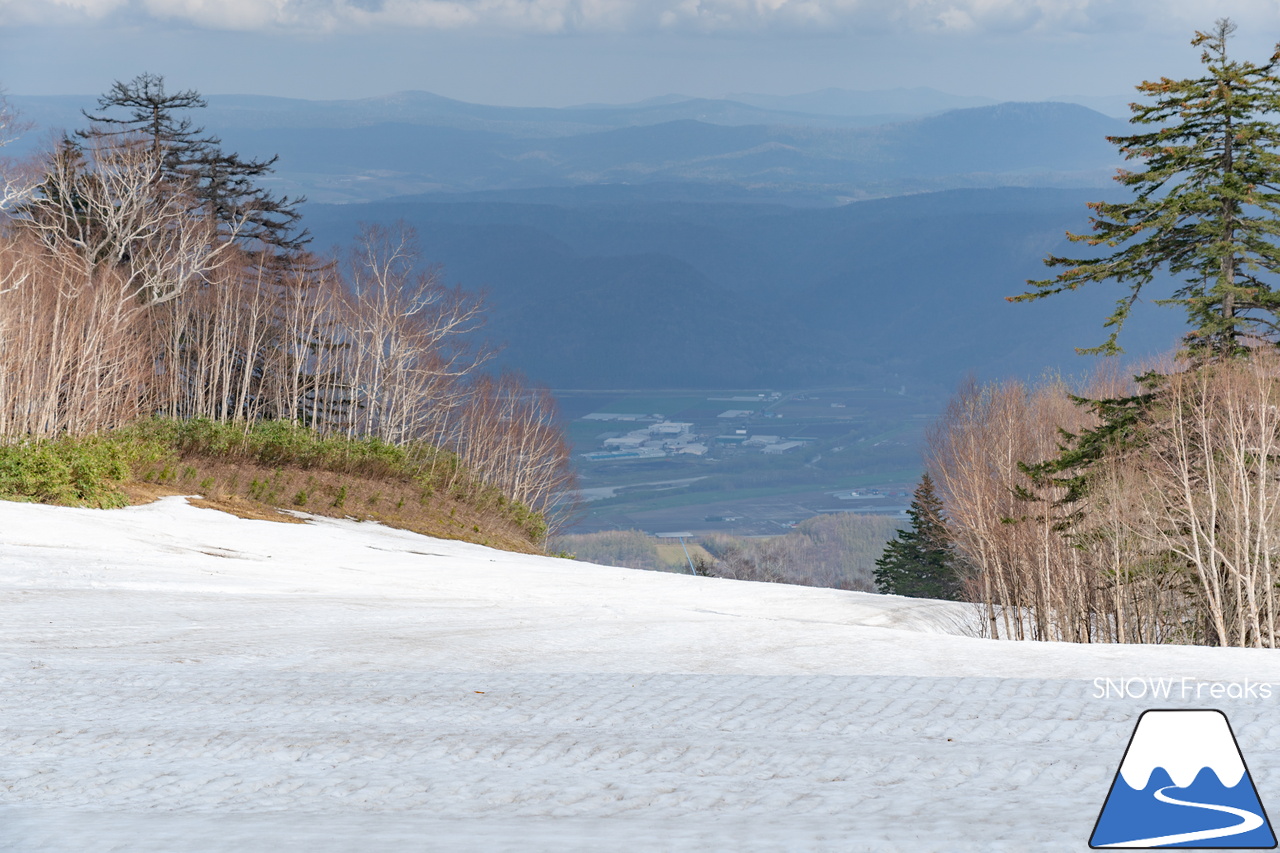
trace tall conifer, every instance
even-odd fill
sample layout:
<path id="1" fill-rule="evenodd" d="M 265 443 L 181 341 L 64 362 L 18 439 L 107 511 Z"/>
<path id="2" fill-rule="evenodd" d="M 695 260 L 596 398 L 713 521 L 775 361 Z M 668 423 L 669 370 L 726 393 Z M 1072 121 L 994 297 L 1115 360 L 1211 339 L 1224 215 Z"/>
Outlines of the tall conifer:
<path id="1" fill-rule="evenodd" d="M 1083 352 L 1110 354 L 1121 352 L 1116 338 L 1140 293 L 1163 270 L 1185 282 L 1163 303 L 1183 306 L 1192 328 L 1187 337 L 1188 348 L 1202 359 L 1237 353 L 1250 342 L 1280 340 L 1280 299 L 1275 276 L 1280 273 L 1280 155 L 1280 128 L 1275 119 L 1280 106 L 1280 48 L 1262 65 L 1231 59 L 1227 47 L 1235 25 L 1221 18 L 1210 33 L 1197 32 L 1191 44 L 1202 47 L 1203 75 L 1191 79 L 1146 81 L 1136 88 L 1149 100 L 1131 105 L 1133 124 L 1153 126 L 1150 130 L 1109 138 L 1138 169 L 1119 171 L 1115 179 L 1135 193 L 1129 202 L 1092 202 L 1092 234 L 1067 234 L 1071 241 L 1114 250 L 1089 258 L 1048 257 L 1046 265 L 1066 268 L 1054 278 L 1029 282 L 1035 289 L 1010 300 L 1025 301 L 1075 289 L 1089 282 L 1114 281 L 1128 288 L 1103 326 L 1113 329 L 1105 343 Z"/>

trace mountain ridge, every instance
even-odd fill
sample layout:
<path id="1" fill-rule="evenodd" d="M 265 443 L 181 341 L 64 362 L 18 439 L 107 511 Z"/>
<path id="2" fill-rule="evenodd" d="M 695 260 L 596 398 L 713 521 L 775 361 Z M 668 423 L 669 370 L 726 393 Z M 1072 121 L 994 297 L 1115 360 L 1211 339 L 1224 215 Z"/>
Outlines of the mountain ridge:
<path id="1" fill-rule="evenodd" d="M 891 380 L 949 388 L 971 369 L 980 376 L 1035 375 L 1052 366 L 1076 374 L 1094 363 L 1073 353 L 1104 338 L 1102 323 L 1116 295 L 1103 286 L 1047 302 L 1011 305 L 1003 298 L 1026 290 L 1026 279 L 1043 276 L 1043 256 L 1067 250 L 1064 231 L 1087 229 L 1087 202 L 1098 197 L 1092 190 L 1000 189 L 950 191 L 861 202 L 840 207 L 795 208 L 769 204 L 662 202 L 585 203 L 537 203 L 531 190 L 523 202 L 402 200 L 355 205 L 310 205 L 306 215 L 320 246 L 346 244 L 359 221 L 415 227 L 426 259 L 442 265 L 447 281 L 490 294 L 490 335 L 508 346 L 500 360 L 553 387 L 805 387 L 837 381 Z M 1138 311 L 1121 341 L 1137 355 L 1171 349 L 1182 325 L 1175 312 Z"/>

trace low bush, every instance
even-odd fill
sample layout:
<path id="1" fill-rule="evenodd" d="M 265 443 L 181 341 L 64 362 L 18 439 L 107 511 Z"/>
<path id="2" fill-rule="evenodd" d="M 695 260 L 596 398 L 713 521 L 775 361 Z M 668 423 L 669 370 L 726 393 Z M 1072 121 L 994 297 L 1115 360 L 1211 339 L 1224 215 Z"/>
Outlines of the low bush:
<path id="1" fill-rule="evenodd" d="M 455 454 L 423 444 L 392 445 L 378 439 L 323 436 L 304 426 L 285 422 L 223 423 L 200 419 L 185 421 L 155 418 L 96 436 L 21 441 L 0 446 L 0 499 L 107 508 L 126 506 L 130 483 L 146 483 L 173 491 L 197 493 L 215 501 L 249 502 L 270 508 L 286 504 L 315 513 L 369 518 L 435 536 L 464 539 L 516 550 L 530 550 L 544 540 L 548 527 L 543 516 L 469 476 Z"/>
<path id="2" fill-rule="evenodd" d="M 122 434 L 46 440 L 26 440 L 0 446 L 0 499 L 107 508 L 123 506 L 128 501 L 121 487 L 134 478 L 135 469 L 164 458 L 167 449 L 158 442 Z"/>

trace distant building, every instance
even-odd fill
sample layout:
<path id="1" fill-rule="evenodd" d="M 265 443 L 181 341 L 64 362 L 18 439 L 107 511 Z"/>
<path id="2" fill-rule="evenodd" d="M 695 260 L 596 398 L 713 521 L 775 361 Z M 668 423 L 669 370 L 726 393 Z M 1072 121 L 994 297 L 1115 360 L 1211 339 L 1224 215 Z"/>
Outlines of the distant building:
<path id="1" fill-rule="evenodd" d="M 629 450 L 605 451 L 598 451 L 581 454 L 582 458 L 592 462 L 650 459 L 661 458 L 666 456 L 665 450 L 646 448 L 641 447 Z"/>
<path id="2" fill-rule="evenodd" d="M 647 435 L 642 432 L 640 433 L 635 433 L 620 437 L 607 439 L 603 443 L 606 449 L 633 449 L 642 446 L 647 440 Z"/>
<path id="3" fill-rule="evenodd" d="M 664 421 L 653 425 L 648 428 L 648 433 L 653 436 L 678 436 L 692 431 L 694 424 L 690 423 L 674 422 L 668 422 Z"/>
<path id="4" fill-rule="evenodd" d="M 770 443 L 762 447 L 762 452 L 768 454 L 780 454 L 804 445 L 804 442 L 794 441 Z"/>

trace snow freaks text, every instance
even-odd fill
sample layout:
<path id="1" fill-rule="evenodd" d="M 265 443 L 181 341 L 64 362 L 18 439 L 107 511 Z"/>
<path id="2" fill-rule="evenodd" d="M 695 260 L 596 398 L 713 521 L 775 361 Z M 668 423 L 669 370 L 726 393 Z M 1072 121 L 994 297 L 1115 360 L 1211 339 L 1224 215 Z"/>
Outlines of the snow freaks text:
<path id="1" fill-rule="evenodd" d="M 1241 681 L 1210 681 L 1189 677 L 1147 677 L 1093 678 L 1093 699 L 1183 699 L 1194 700 L 1217 699 L 1270 699 L 1273 695 L 1273 684 L 1264 682 L 1255 682 L 1248 679 Z"/>

